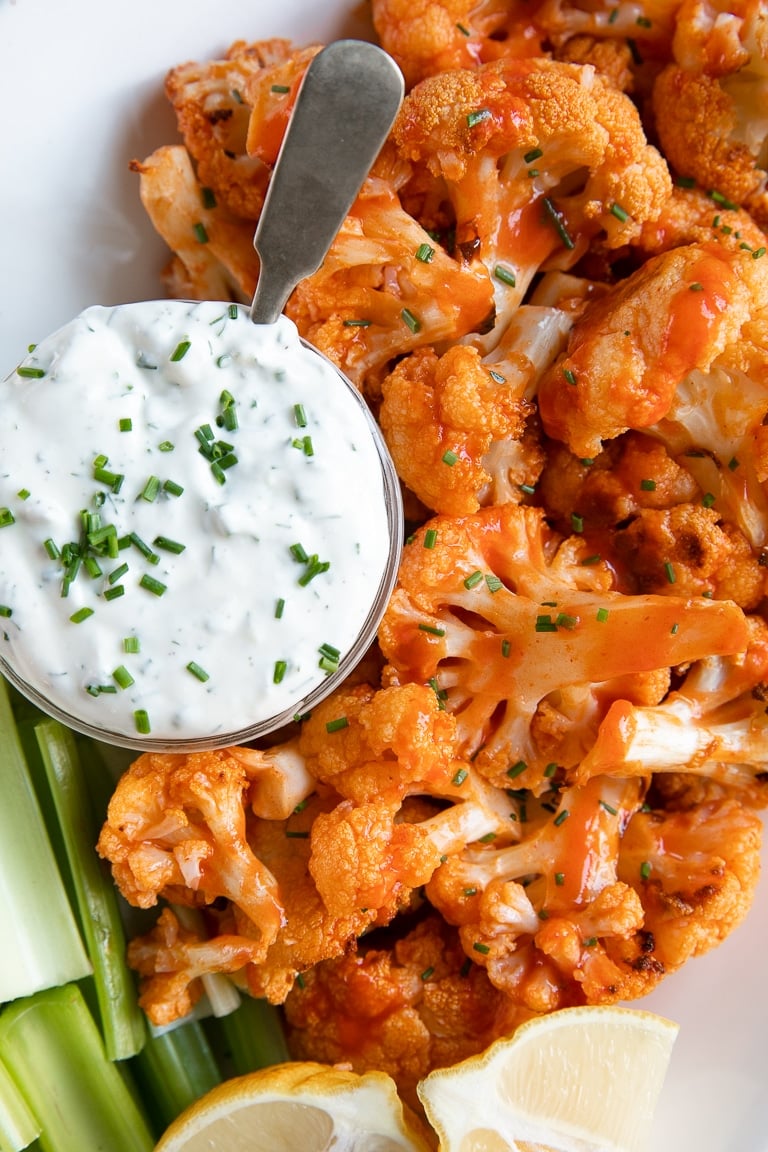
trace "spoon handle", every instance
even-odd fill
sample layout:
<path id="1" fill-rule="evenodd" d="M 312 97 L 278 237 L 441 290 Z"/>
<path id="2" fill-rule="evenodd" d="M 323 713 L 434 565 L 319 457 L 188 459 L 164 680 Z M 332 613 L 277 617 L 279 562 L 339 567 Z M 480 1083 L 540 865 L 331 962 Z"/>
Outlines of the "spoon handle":
<path id="1" fill-rule="evenodd" d="M 272 176 L 254 238 L 254 246 L 260 258 L 260 274 L 250 313 L 254 323 L 275 323 L 295 285 L 318 268 L 352 204 L 391 127 L 403 97 L 405 83 L 398 67 L 389 55 L 370 42 L 341 39 L 328 45 L 314 57 L 305 75 Z"/>

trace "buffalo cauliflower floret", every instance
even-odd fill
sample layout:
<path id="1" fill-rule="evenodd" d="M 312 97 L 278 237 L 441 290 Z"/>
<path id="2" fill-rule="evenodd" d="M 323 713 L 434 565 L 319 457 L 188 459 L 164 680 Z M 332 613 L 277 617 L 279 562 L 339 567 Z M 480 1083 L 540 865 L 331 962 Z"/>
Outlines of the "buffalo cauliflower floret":
<path id="1" fill-rule="evenodd" d="M 173 68 L 166 77 L 165 92 L 174 109 L 183 140 L 196 166 L 201 185 L 211 190 L 215 199 L 236 215 L 252 221 L 259 216 L 270 171 L 259 158 L 248 154 L 247 145 L 251 108 L 246 98 L 248 85 L 267 68 L 290 57 L 291 47 L 288 41 L 275 39 L 256 43 L 235 42 L 220 59 L 202 62 L 189 62 Z"/>
<path id="2" fill-rule="evenodd" d="M 677 688 L 662 702 L 650 707 L 635 706 L 623 700 L 614 701 L 601 724 L 595 744 L 576 770 L 576 778 L 582 782 L 595 774 L 609 773 L 628 777 L 638 775 L 646 777 L 652 773 L 679 776 L 672 788 L 663 788 L 664 794 L 678 799 L 687 794 L 698 798 L 697 777 L 712 781 L 750 805 L 763 806 L 768 802 L 768 719 L 765 702 L 768 695 L 768 627 L 760 617 L 750 617 L 750 645 L 741 657 L 711 656 L 695 663 Z"/>
<path id="3" fill-rule="evenodd" d="M 752 904 L 760 869 L 761 822 L 758 816 L 733 798 L 709 801 L 679 812 L 653 809 L 636 813 L 623 836 L 618 865 L 619 879 L 633 888 L 641 899 L 644 915 L 642 934 L 645 946 L 640 956 L 622 956 L 622 961 L 641 973 L 646 969 L 668 974 L 678 969 L 692 957 L 700 955 L 721 943 L 741 922 Z"/>
<path id="4" fill-rule="evenodd" d="M 635 236 L 643 222 L 659 213 L 671 187 L 667 167 L 657 151 L 647 143 L 633 102 L 587 66 L 535 59 L 497 61 L 471 70 L 453 70 L 422 81 L 407 96 L 391 134 L 403 157 L 414 165 L 415 192 L 427 203 L 431 178 L 434 196 L 449 201 L 454 219 L 456 249 L 469 265 L 484 265 L 495 287 L 496 328 L 484 342 L 487 348 L 498 341 L 541 265 L 570 268 L 597 236 L 610 248 L 621 246 Z M 417 205 L 412 210 L 421 220 L 423 209 Z"/>
<path id="5" fill-rule="evenodd" d="M 445 1067 L 482 1051 L 495 1039 L 508 1034 L 530 1014 L 514 1005 L 492 986 L 483 967 L 468 963 L 454 929 L 434 913 L 404 932 L 394 943 L 361 940 L 356 951 L 318 965 L 293 987 L 285 1003 L 288 1045 L 292 1058 L 349 1064 L 357 1073 L 376 1068 L 391 1074 L 405 1100 L 416 1103 L 415 1087 L 419 1079 L 435 1068 Z"/>
<path id="6" fill-rule="evenodd" d="M 751 251 L 757 253 L 768 246 L 768 236 L 747 211 L 735 205 L 730 205 L 713 189 L 709 191 L 700 188 L 676 185 L 657 219 L 644 224 L 637 239 L 632 242 L 632 250 L 641 260 L 682 245 L 717 241 L 726 247 L 743 251 L 741 245 L 746 244 Z"/>
<path id="7" fill-rule="evenodd" d="M 525 0 L 415 0 L 373 0 L 372 11 L 374 25 L 380 44 L 397 60 L 409 87 L 428 76 L 454 69 L 469 68 L 502 56 L 527 57 L 542 54 L 541 39 L 535 24 L 535 12 Z"/>
<path id="8" fill-rule="evenodd" d="M 566 353 L 541 378 L 538 394 L 540 415 L 546 434 L 565 442 L 578 457 L 591 458 L 598 454 L 604 441 L 631 429 L 647 429 L 667 416 L 675 399 L 676 390 L 694 371 L 707 372 L 720 355 L 731 347 L 737 356 L 739 343 L 746 336 L 768 281 L 768 269 L 746 252 L 711 243 L 680 246 L 649 260 L 610 293 L 594 301 L 574 326 Z"/>
<path id="9" fill-rule="evenodd" d="M 423 345 L 455 340 L 482 326 L 493 307 L 493 291 L 486 269 L 466 267 L 452 257 L 403 209 L 392 181 L 376 174 L 367 179 L 319 270 L 298 284 L 285 309 L 304 337 L 329 356 L 357 384 L 376 396 L 381 376 L 392 359 Z"/>
<path id="10" fill-rule="evenodd" d="M 636 782 L 594 778 L 585 788 L 556 788 L 551 797 L 538 802 L 529 797 L 517 800 L 529 831 L 518 845 L 500 849 L 492 845 L 468 849 L 439 868 L 425 893 L 451 924 L 457 924 L 466 955 L 486 968 L 491 983 L 528 1010 L 539 1013 L 579 1003 L 607 1003 L 640 996 L 653 986 L 652 972 L 634 970 L 626 957 L 642 953 L 643 905 L 631 886 L 618 878 L 617 869 L 622 836 L 642 800 L 643 788 Z M 618 940 L 625 954 L 615 959 L 612 950 Z"/>
<path id="11" fill-rule="evenodd" d="M 458 751 L 499 786 L 507 785 L 511 768 L 522 763 L 526 787 L 538 783 L 551 760 L 573 765 L 593 740 L 600 711 L 591 685 L 634 674 L 663 669 L 712 653 L 738 653 L 748 646 L 743 612 L 732 602 L 662 596 L 632 596 L 613 590 L 611 573 L 581 535 L 564 540 L 549 528 L 540 509 L 509 504 L 462 518 L 436 518 L 419 530 L 405 549 L 397 585 L 380 628 L 379 643 L 389 664 L 384 673 L 387 683 L 433 683 L 444 695 L 444 706 L 457 717 Z M 550 720 L 546 741 L 537 741 L 535 723 L 545 706 L 559 714 L 560 732 Z"/>
<path id="12" fill-rule="evenodd" d="M 653 91 L 654 116 L 661 146 L 670 163 L 679 173 L 696 179 L 706 189 L 716 189 L 725 200 L 750 207 L 764 224 L 768 221 L 768 203 L 765 190 L 765 170 L 768 159 L 768 36 L 764 6 L 757 0 L 744 0 L 726 7 L 716 0 L 685 0 L 679 9 L 673 43 L 674 60 L 657 77 Z"/>
<path id="13" fill-rule="evenodd" d="M 613 547 L 628 574 L 628 584 L 637 591 L 682 596 L 701 595 L 733 600 L 746 610 L 756 609 L 765 594 L 767 572 L 754 555 L 747 540 L 737 528 L 721 523 L 718 512 L 700 504 L 679 504 L 670 509 L 642 509 L 625 528 L 618 529 L 613 538 Z"/>
<path id="14" fill-rule="evenodd" d="M 562 531 L 573 531 L 576 524 L 583 532 L 585 526 L 601 529 L 614 528 L 645 508 L 662 509 L 702 498 L 700 489 L 688 470 L 668 455 L 665 445 L 643 433 L 629 432 L 607 443 L 596 458 L 575 457 L 564 445 L 552 441 L 547 447 L 547 462 L 542 472 L 537 490 L 550 519 Z"/>

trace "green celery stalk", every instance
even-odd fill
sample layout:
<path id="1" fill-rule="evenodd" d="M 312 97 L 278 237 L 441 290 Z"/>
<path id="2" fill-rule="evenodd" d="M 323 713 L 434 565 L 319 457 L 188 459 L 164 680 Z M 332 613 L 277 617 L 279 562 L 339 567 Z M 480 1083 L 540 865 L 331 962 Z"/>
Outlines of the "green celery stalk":
<path id="1" fill-rule="evenodd" d="M 100 1033 L 76 984 L 46 990 L 8 1005 L 0 1014 L 0 1056 L 42 1129 L 38 1146 L 43 1152 L 151 1152 L 154 1143 L 147 1121 L 118 1067 L 107 1058 Z"/>
<path id="2" fill-rule="evenodd" d="M 35 723 L 34 729 L 58 820 L 71 875 L 83 935 L 91 961 L 103 1036 L 109 1058 L 120 1060 L 135 1055 L 144 1043 L 146 1031 L 143 1014 L 138 1006 L 133 978 L 125 962 L 126 941 L 115 888 L 110 876 L 96 854 L 95 845 L 98 836 L 87 787 L 73 734 L 56 720 L 46 719 Z"/>
<path id="3" fill-rule="evenodd" d="M 0 922 L 5 926 L 0 954 L 0 1004 L 29 995 L 39 990 L 78 980 L 89 974 L 91 970 L 57 866 L 25 760 L 14 719 L 5 682 L 0 678 L 0 869 Z"/>
<path id="4" fill-rule="evenodd" d="M 151 1111 L 160 1133 L 187 1107 L 222 1080 L 222 1075 L 200 1021 L 189 1021 L 174 1028 L 155 1034 L 150 1033 L 142 1050 L 129 1064 L 142 1093 L 142 1098 Z"/>
<path id="5" fill-rule="evenodd" d="M 41 1128 L 4 1064 L 0 1061 L 0 1152 L 23 1152 L 40 1134 Z"/>
<path id="6" fill-rule="evenodd" d="M 206 1021 L 205 1025 L 209 1032 L 217 1034 L 232 1068 L 232 1074 L 241 1075 L 271 1065 L 288 1061 L 290 1056 L 285 1039 L 278 1010 L 264 999 L 258 999 L 245 995 L 241 1004 L 233 1013 L 219 1019 Z"/>

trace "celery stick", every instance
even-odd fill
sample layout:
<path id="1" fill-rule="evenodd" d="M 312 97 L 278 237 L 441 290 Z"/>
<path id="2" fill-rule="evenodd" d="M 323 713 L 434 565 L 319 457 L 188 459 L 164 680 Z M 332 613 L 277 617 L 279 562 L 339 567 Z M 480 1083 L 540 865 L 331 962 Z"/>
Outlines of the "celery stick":
<path id="1" fill-rule="evenodd" d="M 222 1075 L 200 1022 L 192 1021 L 156 1035 L 150 1033 L 141 1053 L 128 1063 L 141 1089 L 144 1102 L 152 1105 L 152 1113 L 160 1132 L 184 1109 L 222 1080 Z"/>
<path id="2" fill-rule="evenodd" d="M 28 1147 L 40 1134 L 41 1128 L 4 1064 L 0 1061 L 0 1152 L 20 1152 Z"/>
<path id="3" fill-rule="evenodd" d="M 91 970 L 57 866 L 19 740 L 5 682 L 0 678 L 0 854 L 0 922 L 5 926 L 0 951 L 0 1004 L 40 990 L 83 978 Z"/>
<path id="4" fill-rule="evenodd" d="M 217 1033 L 226 1050 L 233 1074 L 240 1075 L 269 1065 L 283 1062 L 290 1059 L 282 1028 L 279 1011 L 265 1000 L 244 996 L 241 1004 L 235 1012 L 214 1021 L 206 1021 L 206 1029 Z"/>
<path id="5" fill-rule="evenodd" d="M 117 1066 L 107 1058 L 99 1031 L 76 984 L 40 992 L 7 1006 L 0 1014 L 0 1056 L 42 1128 L 39 1145 L 41 1152 L 151 1152 L 153 1141 L 147 1122 Z"/>
<path id="6" fill-rule="evenodd" d="M 138 1006 L 133 978 L 125 962 L 125 934 L 119 911 L 116 890 L 107 870 L 102 865 L 94 848 L 98 834 L 73 734 L 56 720 L 46 719 L 35 723 L 34 729 L 59 823 L 69 866 L 83 934 L 92 964 L 102 1030 L 108 1056 L 112 1059 L 123 1059 L 134 1055 L 140 1050 L 145 1038 L 144 1016 Z"/>

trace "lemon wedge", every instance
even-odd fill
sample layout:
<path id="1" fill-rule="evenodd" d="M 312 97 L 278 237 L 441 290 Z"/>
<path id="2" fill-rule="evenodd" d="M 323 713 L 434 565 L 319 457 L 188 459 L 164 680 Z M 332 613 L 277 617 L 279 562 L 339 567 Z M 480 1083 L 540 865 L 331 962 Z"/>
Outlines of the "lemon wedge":
<path id="1" fill-rule="evenodd" d="M 155 1152 L 324 1152 L 332 1148 L 336 1152 L 431 1152 L 434 1146 L 426 1137 L 420 1122 L 400 1100 L 393 1079 L 381 1072 L 358 1074 L 311 1062 L 293 1062 L 274 1066 L 223 1082 L 195 1102 L 173 1122 L 156 1145 Z"/>
<path id="2" fill-rule="evenodd" d="M 669 1063 L 678 1025 L 650 1012 L 611 1006 L 563 1009 L 522 1024 L 511 1038 L 495 1042 L 486 1052 L 454 1066 L 432 1072 L 417 1086 L 427 1117 L 440 1138 L 441 1152 L 646 1152 L 653 1115 Z"/>

